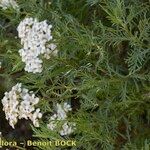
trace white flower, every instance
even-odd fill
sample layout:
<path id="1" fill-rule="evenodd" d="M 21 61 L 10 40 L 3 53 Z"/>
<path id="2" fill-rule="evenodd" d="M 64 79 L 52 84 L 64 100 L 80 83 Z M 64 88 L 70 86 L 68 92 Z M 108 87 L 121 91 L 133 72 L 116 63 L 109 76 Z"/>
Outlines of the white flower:
<path id="1" fill-rule="evenodd" d="M 75 128 L 76 124 L 74 123 L 65 122 L 62 126 L 62 130 L 60 131 L 60 135 L 63 136 L 71 134 L 73 132 Z M 74 129 L 73 130 L 73 128 L 74 128 Z"/>
<path id="2" fill-rule="evenodd" d="M 0 70 L 2 67 L 2 62 L 0 62 Z"/>
<path id="3" fill-rule="evenodd" d="M 67 118 L 67 114 L 66 113 L 60 104 L 57 103 L 57 108 L 56 106 L 57 112 L 57 119 L 59 120 L 63 120 Z"/>
<path id="4" fill-rule="evenodd" d="M 56 121 L 52 121 L 48 124 L 47 125 L 48 129 L 53 130 L 57 127 Z"/>
<path id="5" fill-rule="evenodd" d="M 1 7 L 5 10 L 10 7 L 12 7 L 14 9 L 18 10 L 19 7 L 15 0 L 0 0 L 0 7 Z"/>
<path id="6" fill-rule="evenodd" d="M 49 59 L 51 54 L 55 56 L 57 55 L 57 52 L 56 45 L 52 43 L 50 45 L 49 43 L 53 38 L 51 34 L 51 31 L 52 25 L 48 25 L 46 20 L 41 22 L 38 22 L 37 19 L 30 18 L 26 18 L 22 21 L 21 21 L 17 28 L 19 38 L 21 39 L 21 43 L 23 46 L 23 48 L 19 50 L 19 53 L 22 58 L 22 60 L 25 64 L 25 71 L 34 73 L 38 73 L 42 72 L 42 66 L 43 60 L 41 59 L 41 55 L 44 58 Z M 39 57 L 40 55 L 40 59 Z"/>
<path id="7" fill-rule="evenodd" d="M 72 111 L 72 110 L 71 106 L 67 103 L 65 101 L 64 106 L 64 110 L 67 112 Z"/>
<path id="8" fill-rule="evenodd" d="M 33 123 L 35 127 L 39 127 L 39 123 L 37 118 L 41 118 L 42 116 L 41 112 L 40 114 L 40 109 L 39 108 L 37 109 L 36 110 L 30 117 L 30 118 Z"/>
<path id="9" fill-rule="evenodd" d="M 18 119 L 22 119 L 22 118 L 26 119 L 30 119 L 36 127 L 39 126 L 39 122 L 38 119 L 42 117 L 42 115 L 39 108 L 36 109 L 35 106 L 39 102 L 39 98 L 37 97 L 35 97 L 35 95 L 32 91 L 30 92 L 29 93 L 28 89 L 22 88 L 22 84 L 21 83 L 17 83 L 16 85 L 12 87 L 11 91 L 7 92 L 5 92 L 5 95 L 2 100 L 3 108 L 3 109 L 5 112 L 6 119 L 9 121 L 10 127 L 11 125 L 13 129 L 15 127 L 13 126 L 17 123 Z"/>
<path id="10" fill-rule="evenodd" d="M 62 105 L 61 105 L 57 103 L 56 108 L 56 113 L 52 116 L 50 118 L 49 124 L 47 124 L 47 126 L 50 130 L 54 130 L 57 129 L 58 126 L 60 121 L 60 123 L 62 123 L 61 129 L 62 128 L 60 131 L 58 131 L 61 136 L 69 135 L 69 134 L 73 133 L 73 132 L 75 129 L 76 124 L 71 122 L 68 122 L 67 119 L 67 113 L 72 110 L 71 106 L 67 103 L 65 103 Z"/>

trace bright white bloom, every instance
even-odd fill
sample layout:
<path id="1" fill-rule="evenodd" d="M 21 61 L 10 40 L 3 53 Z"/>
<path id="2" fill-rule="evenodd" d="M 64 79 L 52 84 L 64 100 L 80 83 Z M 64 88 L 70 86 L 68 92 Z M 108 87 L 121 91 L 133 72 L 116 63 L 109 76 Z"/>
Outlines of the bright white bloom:
<path id="1" fill-rule="evenodd" d="M 0 62 L 0 70 L 2 67 L 2 62 Z"/>
<path id="2" fill-rule="evenodd" d="M 15 127 L 13 126 L 17 123 L 18 119 L 23 119 L 21 118 L 29 119 L 33 122 L 34 126 L 38 127 L 39 125 L 38 119 L 42 117 L 42 114 L 40 113 L 40 109 L 35 109 L 35 105 L 38 104 L 39 100 L 39 98 L 34 96 L 36 95 L 31 92 L 33 91 L 29 92 L 28 89 L 22 88 L 22 84 L 21 83 L 17 83 L 16 85 L 12 87 L 11 91 L 7 92 L 5 92 L 5 95 L 3 99 L 2 98 L 3 110 L 5 111 L 6 119 L 9 121 L 10 127 L 11 125 L 13 129 Z"/>
<path id="3" fill-rule="evenodd" d="M 1 7 L 5 10 L 10 7 L 12 7 L 14 9 L 18 10 L 19 7 L 15 0 L 0 0 L 0 7 Z"/>
<path id="4" fill-rule="evenodd" d="M 65 103 L 64 102 L 63 106 L 57 103 L 56 108 L 56 113 L 54 115 L 50 117 L 50 121 L 48 125 L 47 123 L 47 127 L 51 130 L 55 130 L 58 127 L 59 123 L 63 123 L 61 127 L 62 129 L 59 131 L 58 131 L 61 136 L 63 136 L 71 134 L 75 129 L 76 124 L 71 122 L 68 122 L 67 119 L 67 113 L 72 110 L 71 106 L 69 104 Z"/>
<path id="5" fill-rule="evenodd" d="M 22 60 L 25 64 L 25 71 L 34 73 L 38 73 L 42 72 L 42 64 L 43 62 L 41 58 L 45 57 L 43 58 L 49 59 L 51 54 L 53 55 L 57 55 L 57 52 L 56 45 L 52 43 L 49 43 L 53 38 L 51 34 L 51 31 L 52 25 L 48 25 L 46 20 L 41 22 L 38 22 L 37 19 L 30 18 L 26 18 L 22 21 L 21 21 L 17 29 L 19 38 L 21 39 L 21 43 L 23 46 L 23 48 L 19 50 L 19 53 L 22 58 Z"/>
<path id="6" fill-rule="evenodd" d="M 70 134 L 74 131 L 76 124 L 74 123 L 65 122 L 62 126 L 62 130 L 60 131 L 60 135 L 64 136 L 65 135 L 69 135 Z"/>

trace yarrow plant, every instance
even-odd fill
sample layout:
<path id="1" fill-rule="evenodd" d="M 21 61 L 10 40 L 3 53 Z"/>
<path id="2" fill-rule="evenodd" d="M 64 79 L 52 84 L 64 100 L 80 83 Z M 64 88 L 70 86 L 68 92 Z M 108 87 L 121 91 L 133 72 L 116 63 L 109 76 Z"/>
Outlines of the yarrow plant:
<path id="1" fill-rule="evenodd" d="M 21 43 L 23 46 L 23 48 L 19 50 L 19 53 L 22 58 L 22 60 L 25 64 L 25 71 L 34 73 L 38 73 L 42 72 L 42 65 L 43 61 L 40 57 L 42 54 L 44 58 L 49 59 L 51 54 L 57 55 L 56 45 L 53 43 L 49 43 L 53 38 L 51 32 L 52 25 L 48 25 L 46 20 L 41 22 L 38 22 L 38 20 L 33 18 L 26 18 L 22 21 L 21 21 L 17 29 L 19 38 L 21 39 Z"/>
<path id="2" fill-rule="evenodd" d="M 56 113 L 52 116 L 51 116 L 48 125 L 47 123 L 47 127 L 51 130 L 56 130 L 59 124 L 62 123 L 63 123 L 61 127 L 63 128 L 59 131 L 58 131 L 61 136 L 69 135 L 69 134 L 73 133 L 73 132 L 75 129 L 76 124 L 71 122 L 68 122 L 67 119 L 67 113 L 72 110 L 71 106 L 67 103 L 65 103 L 62 105 L 57 103 L 56 108 Z"/>
<path id="3" fill-rule="evenodd" d="M 8 8 L 12 7 L 14 9 L 18 10 L 19 6 L 15 0 L 0 0 L 0 7 L 1 7 L 5 10 Z"/>
<path id="4" fill-rule="evenodd" d="M 11 137 L 15 140 L 20 142 L 33 137 L 35 141 L 49 142 L 57 139 L 61 141 L 72 140 L 76 140 L 76 146 L 58 146 L 38 145 L 32 148 L 43 150 L 69 150 L 145 150 L 149 150 L 150 144 L 150 110 L 150 95 L 150 35 L 150 4 L 149 0 L 16 0 L 18 6 L 10 0 L 0 0 L 0 62 L 2 62 L 2 67 L 0 70 L 0 94 L 2 105 L 0 103 L 0 131 L 2 131 L 3 138 L 12 141 Z M 10 125 L 15 130 L 9 130 L 8 121 Z M 22 149 L 32 149 L 26 145 Z M 11 87 L 13 88 L 8 92 L 5 92 Z M 25 135 L 21 133 L 28 133 Z"/>
<path id="5" fill-rule="evenodd" d="M 39 123 L 38 119 L 42 117 L 42 113 L 41 113 L 39 108 L 36 109 L 35 106 L 39 102 L 39 98 L 37 97 L 35 97 L 35 95 L 32 91 L 28 91 L 28 89 L 24 88 L 22 88 L 22 84 L 21 83 L 17 83 L 16 85 L 12 87 L 11 91 L 7 92 L 5 92 L 5 95 L 2 100 L 3 107 L 4 113 L 5 111 L 6 119 L 9 121 L 10 127 L 11 125 L 13 129 L 15 127 L 13 126 L 17 123 L 18 119 L 22 119 L 22 118 L 26 119 L 30 119 L 33 122 L 34 126 L 39 127 Z"/>

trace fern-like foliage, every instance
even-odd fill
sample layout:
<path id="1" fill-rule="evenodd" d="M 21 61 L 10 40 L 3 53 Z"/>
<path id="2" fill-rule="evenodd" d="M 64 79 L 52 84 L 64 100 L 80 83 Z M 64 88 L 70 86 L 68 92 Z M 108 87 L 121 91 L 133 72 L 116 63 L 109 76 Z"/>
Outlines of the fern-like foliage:
<path id="1" fill-rule="evenodd" d="M 149 128 L 150 124 L 150 102 L 149 104 L 150 96 L 150 27 L 150 2 L 146 0 L 56 0 L 48 1 L 50 0 L 17 0 L 21 10 L 17 12 L 12 9 L 4 10 L 0 9 L 0 62 L 2 62 L 2 68 L 0 68 L 0 89 L 2 98 L 5 89 L 9 89 L 17 82 L 21 82 L 27 88 L 35 92 L 40 99 L 39 106 L 44 115 L 39 128 L 32 127 L 34 140 L 43 142 L 69 139 L 78 141 L 75 147 L 38 146 L 33 148 L 37 149 L 50 150 L 70 150 L 126 150 L 130 149 L 141 150 L 148 150 L 150 146 L 150 132 Z M 46 20 L 53 25 L 53 29 L 52 33 L 57 44 L 58 51 L 58 56 L 43 61 L 43 72 L 38 74 L 28 73 L 24 71 L 24 65 L 17 51 L 21 48 L 20 39 L 16 38 L 17 34 L 16 28 L 20 22 L 25 17 L 32 17 L 37 18 L 41 21 Z M 57 103 L 61 103 L 70 101 L 73 110 L 68 117 L 68 121 L 76 123 L 76 129 L 71 135 L 65 136 L 60 136 L 57 131 L 52 131 L 47 128 L 48 121 L 52 113 L 54 112 L 53 107 Z"/>

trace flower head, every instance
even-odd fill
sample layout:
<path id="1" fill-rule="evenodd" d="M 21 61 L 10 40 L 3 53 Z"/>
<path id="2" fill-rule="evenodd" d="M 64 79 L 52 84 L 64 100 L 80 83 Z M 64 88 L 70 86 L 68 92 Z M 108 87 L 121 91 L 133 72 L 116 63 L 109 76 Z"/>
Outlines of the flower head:
<path id="1" fill-rule="evenodd" d="M 43 61 L 40 56 L 44 56 L 42 57 L 48 59 L 50 58 L 50 54 L 56 55 L 57 51 L 56 49 L 56 45 L 52 43 L 49 44 L 49 43 L 53 38 L 51 34 L 51 31 L 52 25 L 48 25 L 46 20 L 42 21 L 43 22 L 38 22 L 37 19 L 31 18 L 26 18 L 22 21 L 21 21 L 17 29 L 18 31 L 18 35 L 21 40 L 21 44 L 23 45 L 23 48 L 19 50 L 19 53 L 22 58 L 22 60 L 25 64 L 25 71 L 34 73 L 38 73 L 42 72 L 42 65 Z"/>
<path id="2" fill-rule="evenodd" d="M 14 9 L 18 10 L 19 7 L 15 0 L 0 0 L 0 8 L 1 6 L 4 10 L 10 7 L 12 7 Z"/>
<path id="3" fill-rule="evenodd" d="M 76 124 L 71 122 L 68 122 L 67 119 L 67 113 L 72 110 L 71 106 L 67 103 L 65 103 L 62 105 L 57 103 L 56 108 L 56 113 L 52 116 L 50 118 L 49 124 L 47 124 L 47 126 L 50 130 L 54 130 L 57 129 L 57 128 L 60 122 L 61 123 L 62 123 L 61 129 L 58 131 L 61 136 L 63 136 L 71 134 L 75 129 Z"/>
<path id="4" fill-rule="evenodd" d="M 22 119 L 22 118 L 26 119 L 30 119 L 37 128 L 39 125 L 38 119 L 42 117 L 42 115 L 39 108 L 36 109 L 35 106 L 39 102 L 39 98 L 37 97 L 34 96 L 36 95 L 32 92 L 29 92 L 28 89 L 22 88 L 22 84 L 21 83 L 17 83 L 16 85 L 12 87 L 11 91 L 7 92 L 5 92 L 5 95 L 2 100 L 3 108 L 4 112 L 5 110 L 6 119 L 9 121 L 10 127 L 11 125 L 13 129 L 15 127 L 13 126 L 17 123 L 18 119 Z"/>

